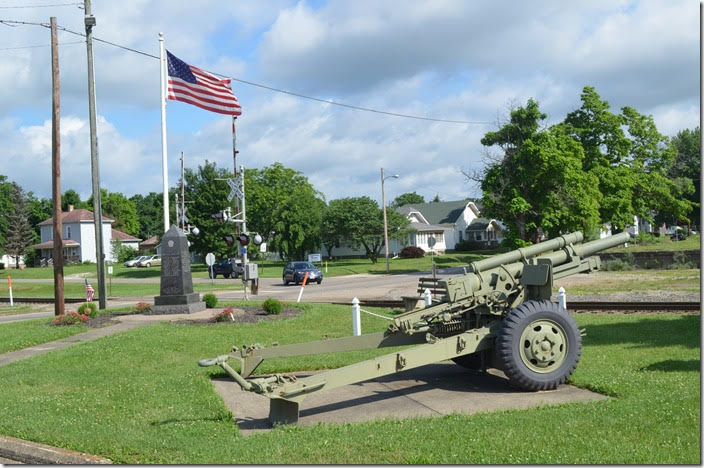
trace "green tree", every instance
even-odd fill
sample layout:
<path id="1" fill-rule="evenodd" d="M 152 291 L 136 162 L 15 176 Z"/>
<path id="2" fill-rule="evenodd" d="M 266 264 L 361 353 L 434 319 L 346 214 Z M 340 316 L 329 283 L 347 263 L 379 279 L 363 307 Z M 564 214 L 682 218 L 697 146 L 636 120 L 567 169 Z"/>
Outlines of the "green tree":
<path id="1" fill-rule="evenodd" d="M 69 189 L 63 193 L 61 197 L 61 202 L 62 212 L 67 212 L 70 204 L 74 209 L 93 209 L 88 203 L 81 201 L 80 195 L 73 189 Z"/>
<path id="2" fill-rule="evenodd" d="M 324 210 L 321 223 L 320 232 L 321 242 L 325 247 L 329 258 L 333 259 L 333 249 L 339 247 L 344 240 L 345 233 L 344 228 L 340 221 L 343 217 L 344 213 L 344 205 L 337 199 L 331 200 Z"/>
<path id="3" fill-rule="evenodd" d="M 284 259 L 291 260 L 304 259 L 306 253 L 316 250 L 320 245 L 320 227 L 325 206 L 324 201 L 316 196 L 317 192 L 313 190 L 299 190 L 295 191 L 282 202 L 273 213 L 273 217 L 276 221 L 272 245 L 275 250 L 279 252 Z"/>
<path id="4" fill-rule="evenodd" d="M 145 196 L 137 194 L 129 198 L 135 206 L 139 224 L 139 230 L 138 237 L 145 240 L 155 235 L 162 234 L 164 226 L 163 219 L 163 192 L 151 192 Z"/>
<path id="5" fill-rule="evenodd" d="M 124 232 L 131 235 L 138 235 L 140 230 L 139 221 L 135 203 L 119 192 L 111 192 L 110 191 L 100 188 L 101 198 L 101 204 L 103 215 L 114 219 L 113 228 Z M 86 203 L 91 207 L 94 205 L 92 195 Z"/>
<path id="6" fill-rule="evenodd" d="M 497 131 L 487 133 L 480 142 L 487 147 L 498 146 L 503 150 L 502 159 L 488 164 L 485 168 L 481 184 L 485 214 L 502 220 L 507 226 L 509 238 L 520 244 L 528 241 L 536 242 L 543 233 L 553 234 L 581 229 L 588 232 L 594 229 L 599 221 L 598 210 L 600 198 L 595 177 L 583 171 L 584 152 L 577 142 L 565 133 L 565 129 L 561 126 L 540 130 L 540 124 L 547 116 L 541 112 L 536 101 L 529 99 L 525 107 L 519 107 L 511 112 L 510 121 Z"/>
<path id="7" fill-rule="evenodd" d="M 13 184 L 9 182 L 6 176 L 0 174 L 0 213 L 6 214 L 12 212 L 12 202 Z M 9 227 L 9 222 L 7 216 L 0 216 L 0 254 L 2 254 L 6 241 L 7 232 Z"/>
<path id="8" fill-rule="evenodd" d="M 406 193 L 400 195 L 395 198 L 391 206 L 396 207 L 400 207 L 404 205 L 411 204 L 418 204 L 425 203 L 425 200 L 423 196 L 418 194 L 415 191 Z"/>
<path id="9" fill-rule="evenodd" d="M 609 104 L 600 97 L 593 87 L 586 86 L 583 90 L 581 97 L 582 104 L 580 108 L 568 114 L 564 122 L 566 133 L 580 142 L 584 150 L 584 169 L 597 177 L 602 199 L 600 210 L 601 220 L 621 229 L 632 223 L 634 215 L 653 222 L 653 213 L 657 212 L 676 220 L 686 220 L 693 206 L 684 196 L 689 190 L 687 184 L 679 183 L 667 177 L 667 173 L 675 158 L 675 152 L 669 144 L 667 138 L 658 132 L 652 116 L 644 116 L 631 107 L 623 107 L 620 114 L 611 113 Z"/>
<path id="10" fill-rule="evenodd" d="M 19 185 L 13 183 L 13 188 L 11 201 L 13 206 L 12 210 L 6 213 L 8 224 L 7 235 L 5 245 L 5 250 L 8 255 L 15 257 L 17 266 L 19 266 L 19 259 L 34 241 L 34 231 L 29 222 L 29 215 L 25 193 Z"/>
<path id="11" fill-rule="evenodd" d="M 383 212 L 377 202 L 366 196 L 337 199 L 330 202 L 335 207 L 333 219 L 340 229 L 339 235 L 354 247 L 363 247 L 366 255 L 373 263 L 377 262 L 381 250 L 384 244 L 384 235 Z M 387 222 L 389 239 L 405 240 L 411 231 L 410 226 L 410 221 L 399 213 L 392 209 L 387 211 Z"/>
<path id="12" fill-rule="evenodd" d="M 695 206 L 699 206 L 699 202 L 701 198 L 701 192 L 700 173 L 701 169 L 700 148 L 700 128 L 697 127 L 693 130 L 686 129 L 677 133 L 670 141 L 671 146 L 675 154 L 673 163 L 668 170 L 668 175 L 680 189 L 680 192 L 686 194 L 683 196 Z M 700 210 L 694 209 L 690 216 L 692 223 L 697 226 L 701 226 Z"/>
<path id="13" fill-rule="evenodd" d="M 191 249 L 203 256 L 212 251 L 217 257 L 231 257 L 237 255 L 237 244 L 230 246 L 222 239 L 227 235 L 234 236 L 236 227 L 235 223 L 220 223 L 211 216 L 225 209 L 232 204 L 227 199 L 230 189 L 226 182 L 218 179 L 225 179 L 233 175 L 225 169 L 217 167 L 216 163 L 206 160 L 204 164 L 198 166 L 197 170 L 186 168 L 184 172 L 185 184 L 185 199 L 191 201 L 187 213 L 191 225 L 198 227 L 200 233 L 196 235 L 190 234 Z"/>

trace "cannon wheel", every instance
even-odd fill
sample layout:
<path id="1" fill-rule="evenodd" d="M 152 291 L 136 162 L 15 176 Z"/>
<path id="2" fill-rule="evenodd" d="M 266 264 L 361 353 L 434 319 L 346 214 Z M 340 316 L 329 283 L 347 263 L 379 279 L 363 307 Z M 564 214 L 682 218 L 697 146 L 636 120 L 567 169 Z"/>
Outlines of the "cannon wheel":
<path id="1" fill-rule="evenodd" d="M 544 301 L 528 301 L 511 310 L 503 320 L 503 324 L 496 343 L 496 353 L 498 361 L 502 364 L 504 372 L 513 384 L 523 389 L 533 391 L 555 389 L 573 373 L 581 357 L 581 337 L 575 320 L 567 311 L 554 302 Z"/>

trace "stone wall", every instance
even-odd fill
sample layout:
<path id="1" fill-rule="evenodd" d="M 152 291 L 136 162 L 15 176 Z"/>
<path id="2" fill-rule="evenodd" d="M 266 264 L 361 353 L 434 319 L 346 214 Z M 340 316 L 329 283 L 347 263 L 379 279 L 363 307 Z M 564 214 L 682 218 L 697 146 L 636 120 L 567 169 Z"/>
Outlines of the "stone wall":
<path id="1" fill-rule="evenodd" d="M 633 265 L 639 268 L 665 269 L 670 268 L 676 264 L 681 264 L 685 262 L 692 264 L 697 268 L 701 268 L 700 261 L 700 250 L 687 250 L 685 251 L 652 251 L 608 253 L 602 253 L 598 254 L 601 259 L 602 263 L 612 260 L 620 260 Z"/>

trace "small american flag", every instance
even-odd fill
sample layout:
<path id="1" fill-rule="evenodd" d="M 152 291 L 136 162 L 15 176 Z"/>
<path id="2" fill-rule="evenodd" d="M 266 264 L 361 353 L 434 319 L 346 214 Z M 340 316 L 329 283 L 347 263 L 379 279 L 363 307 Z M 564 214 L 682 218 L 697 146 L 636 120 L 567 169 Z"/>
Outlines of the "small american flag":
<path id="1" fill-rule="evenodd" d="M 241 107 L 231 89 L 229 79 L 221 79 L 209 73 L 194 66 L 189 65 L 176 57 L 167 50 L 168 88 L 168 99 L 182 101 L 212 112 L 236 116 L 241 115 Z"/>
<path id="2" fill-rule="evenodd" d="M 88 302 L 92 302 L 94 297 L 95 292 L 93 288 L 90 284 L 87 279 L 85 279 L 86 297 L 86 301 Z"/>

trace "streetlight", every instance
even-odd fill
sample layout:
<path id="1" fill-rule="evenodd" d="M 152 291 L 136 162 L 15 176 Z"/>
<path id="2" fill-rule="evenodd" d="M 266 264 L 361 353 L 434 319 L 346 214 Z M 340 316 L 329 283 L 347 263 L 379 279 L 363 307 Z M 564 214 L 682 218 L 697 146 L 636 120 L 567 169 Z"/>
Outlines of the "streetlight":
<path id="1" fill-rule="evenodd" d="M 389 273 L 389 262 L 388 239 L 388 235 L 387 220 L 385 200 L 384 181 L 389 178 L 399 178 L 399 174 L 395 174 L 390 176 L 384 177 L 384 170 L 382 166 L 381 171 L 381 177 L 382 199 L 383 212 L 384 228 L 385 252 L 386 268 L 386 272 Z"/>

